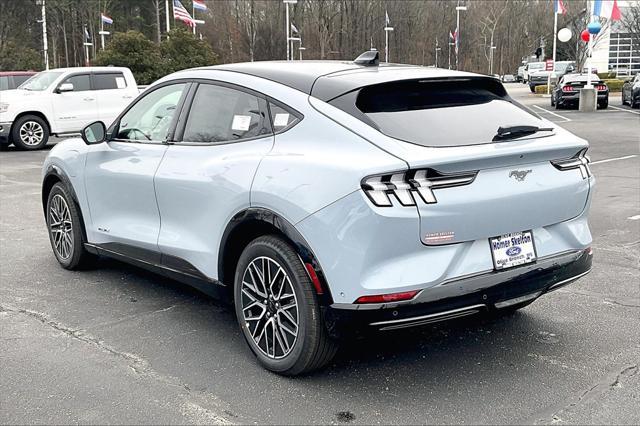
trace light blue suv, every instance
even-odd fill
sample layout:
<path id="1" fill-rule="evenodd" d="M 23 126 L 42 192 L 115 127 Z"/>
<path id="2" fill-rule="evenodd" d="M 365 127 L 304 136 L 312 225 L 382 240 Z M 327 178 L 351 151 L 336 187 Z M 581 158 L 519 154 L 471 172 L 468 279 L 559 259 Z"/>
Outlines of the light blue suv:
<path id="1" fill-rule="evenodd" d="M 594 181 L 586 157 L 587 142 L 543 119 L 513 101 L 498 80 L 486 76 L 416 66 L 379 64 L 375 51 L 350 62 L 326 61 L 264 62 L 225 65 L 181 71 L 161 79 L 137 98 L 107 130 L 100 121 L 86 127 L 82 139 L 71 139 L 55 146 L 44 163 L 42 200 L 54 255 L 65 269 L 83 268 L 97 255 L 113 257 L 169 276 L 208 292 L 226 295 L 233 301 L 238 321 L 251 350 L 265 368 L 290 376 L 321 367 L 333 357 L 339 340 L 361 330 L 395 330 L 483 312 L 507 312 L 523 307 L 540 296 L 590 272 L 592 260 L 587 214 Z"/>

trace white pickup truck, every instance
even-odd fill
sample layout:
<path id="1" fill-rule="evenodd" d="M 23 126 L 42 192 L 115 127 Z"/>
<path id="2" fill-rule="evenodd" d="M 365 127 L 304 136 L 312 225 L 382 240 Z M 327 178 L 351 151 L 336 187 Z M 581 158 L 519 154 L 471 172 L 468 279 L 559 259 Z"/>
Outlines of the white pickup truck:
<path id="1" fill-rule="evenodd" d="M 88 124 L 98 120 L 102 121 L 108 126 L 118 115 L 139 93 L 135 79 L 129 68 L 109 67 L 79 67 L 54 69 L 36 74 L 16 89 L 0 92 L 0 147 L 12 144 L 21 149 L 33 150 L 43 148 L 51 135 L 60 136 L 78 133 Z"/>

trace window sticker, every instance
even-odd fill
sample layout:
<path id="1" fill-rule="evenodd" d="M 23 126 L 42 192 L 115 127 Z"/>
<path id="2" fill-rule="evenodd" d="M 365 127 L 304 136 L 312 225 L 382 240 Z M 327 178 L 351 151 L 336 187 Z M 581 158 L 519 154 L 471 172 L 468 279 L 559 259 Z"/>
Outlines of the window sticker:
<path id="1" fill-rule="evenodd" d="M 116 77 L 116 80 L 117 88 L 120 89 L 126 88 L 126 83 L 124 78 L 122 77 Z"/>
<path id="2" fill-rule="evenodd" d="M 275 115 L 274 122 L 274 126 L 277 127 L 285 127 L 288 125 L 290 113 L 278 113 L 276 114 Z"/>
<path id="3" fill-rule="evenodd" d="M 248 131 L 250 126 L 251 118 L 251 116 L 241 115 L 234 115 L 234 117 L 232 123 L 232 130 L 241 131 Z"/>

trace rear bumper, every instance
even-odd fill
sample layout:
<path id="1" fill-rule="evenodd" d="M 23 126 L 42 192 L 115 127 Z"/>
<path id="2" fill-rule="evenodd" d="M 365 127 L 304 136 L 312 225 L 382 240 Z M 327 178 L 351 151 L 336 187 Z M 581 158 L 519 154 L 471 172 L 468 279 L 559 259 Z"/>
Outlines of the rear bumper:
<path id="1" fill-rule="evenodd" d="M 560 103 L 570 104 L 571 103 L 578 104 L 580 96 L 579 92 L 571 93 L 566 93 L 562 92 L 564 93 L 560 96 Z M 608 100 L 608 92 L 599 92 L 597 96 L 598 102 L 600 102 Z"/>
<path id="2" fill-rule="evenodd" d="M 424 289 L 411 301 L 380 304 L 358 304 L 336 303 L 327 308 L 325 318 L 328 328 L 335 334 L 340 334 L 346 331 L 361 329 L 389 330 L 416 326 L 446 320 L 490 310 L 501 309 L 526 301 L 533 300 L 541 295 L 557 289 L 576 280 L 591 271 L 592 257 L 591 249 L 571 251 L 538 259 L 535 263 L 499 272 L 489 271 L 446 282 L 434 287 Z"/>

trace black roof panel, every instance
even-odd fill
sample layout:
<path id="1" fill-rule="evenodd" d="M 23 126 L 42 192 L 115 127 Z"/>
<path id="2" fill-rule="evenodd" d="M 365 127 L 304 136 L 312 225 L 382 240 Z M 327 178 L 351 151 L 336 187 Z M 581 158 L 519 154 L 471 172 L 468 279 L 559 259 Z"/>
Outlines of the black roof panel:
<path id="1" fill-rule="evenodd" d="M 276 82 L 296 89 L 322 100 L 327 101 L 348 92 L 365 86 L 399 80 L 433 78 L 479 77 L 474 74 L 443 69 L 411 65 L 391 64 L 381 64 L 377 66 L 369 66 L 357 65 L 349 61 L 264 61 L 230 64 L 200 68 L 200 69 L 223 70 L 247 74 Z"/>

